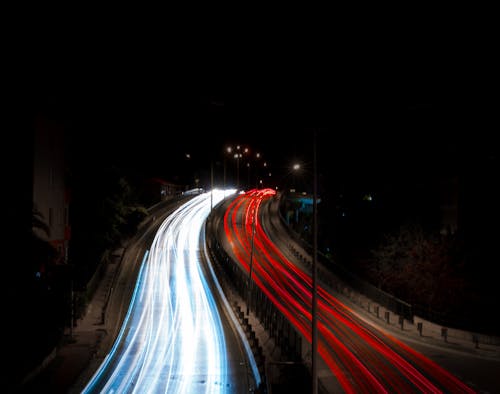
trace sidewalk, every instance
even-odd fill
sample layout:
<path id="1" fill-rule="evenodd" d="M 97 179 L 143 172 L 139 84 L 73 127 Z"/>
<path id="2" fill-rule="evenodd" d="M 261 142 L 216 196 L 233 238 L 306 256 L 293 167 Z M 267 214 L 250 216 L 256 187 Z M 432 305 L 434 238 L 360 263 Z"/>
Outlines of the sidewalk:
<path id="1" fill-rule="evenodd" d="M 137 236 L 124 242 L 124 247 L 114 251 L 115 258 L 106 266 L 103 275 L 98 281 L 96 290 L 88 304 L 84 316 L 78 320 L 71 333 L 67 328 L 64 338 L 56 349 L 47 357 L 39 368 L 26 377 L 23 386 L 14 392 L 23 394 L 46 393 L 57 394 L 80 393 L 99 366 L 108 349 L 113 343 L 113 336 L 119 328 L 118 324 L 122 311 L 120 307 L 126 300 L 126 294 L 122 292 L 127 289 L 128 283 L 117 283 L 117 275 L 124 269 L 130 274 L 138 257 L 143 251 L 138 243 L 155 232 L 156 228 L 171 211 L 180 205 L 185 199 L 176 200 L 172 199 L 153 207 L 150 214 L 139 226 Z M 119 305 L 107 305 L 110 300 L 116 301 Z M 130 255 L 132 264 L 127 260 Z M 146 226 L 154 222 L 155 226 Z M 126 259 L 128 268 L 124 266 Z M 118 306 L 117 310 L 112 309 Z"/>
<path id="2" fill-rule="evenodd" d="M 54 394 L 74 392 L 80 392 L 86 382 L 82 382 L 82 375 L 95 356 L 100 344 L 107 335 L 103 317 L 115 275 L 119 268 L 124 252 L 122 248 L 120 256 L 107 265 L 104 275 L 101 279 L 94 295 L 87 308 L 85 315 L 77 321 L 72 333 L 67 329 L 65 337 L 55 353 L 50 359 L 48 366 L 37 375 L 26 382 L 18 392 L 23 393 L 32 393 L 49 392 Z"/>
<path id="3" fill-rule="evenodd" d="M 103 320 L 103 316 L 114 280 L 116 274 L 120 267 L 124 252 L 123 250 L 120 258 L 109 263 L 83 318 L 79 320 L 71 335 L 68 330 L 65 339 L 55 354 L 48 359 L 48 365 L 42 372 L 26 383 L 19 393 L 33 393 L 48 392 L 56 394 L 63 393 L 80 393 L 91 376 L 92 366 L 98 367 L 100 361 L 97 352 L 104 340 L 109 340 L 107 328 Z M 463 339 L 454 337 L 454 333 L 450 330 L 447 343 L 443 338 L 439 329 L 423 321 L 423 330 L 420 334 L 417 328 L 417 320 L 413 325 L 405 320 L 402 331 L 397 316 L 391 313 L 387 323 L 385 311 L 380 305 L 377 318 L 374 304 L 358 294 L 346 289 L 346 292 L 335 293 L 344 303 L 352 307 L 358 314 L 368 321 L 389 330 L 394 336 L 401 336 L 424 343 L 431 343 L 453 350 L 478 354 L 489 357 L 500 358 L 500 346 L 473 343 L 472 338 Z M 269 335 L 251 310 L 250 315 L 246 316 L 249 334 L 253 331 L 253 335 L 257 338 L 257 353 L 264 357 L 260 360 L 256 357 L 262 373 L 262 365 L 283 361 L 280 348 Z M 241 311 L 246 311 L 246 302 L 235 294 L 227 294 L 236 315 Z M 322 376 L 322 383 L 329 388 L 337 385 L 326 376 Z M 324 369 L 320 364 L 320 372 Z"/>
<path id="4" fill-rule="evenodd" d="M 396 336 L 455 350 L 489 357 L 500 358 L 500 337 L 466 331 L 443 326 L 414 315 L 412 322 L 397 314 L 346 285 L 332 274 L 318 262 L 322 272 L 324 281 L 321 285 L 337 298 L 352 309 L 358 316 L 374 325 L 387 330 Z M 310 269 L 312 257 L 299 245 L 291 239 L 287 245 L 294 257 L 293 261 L 304 270 Z"/>

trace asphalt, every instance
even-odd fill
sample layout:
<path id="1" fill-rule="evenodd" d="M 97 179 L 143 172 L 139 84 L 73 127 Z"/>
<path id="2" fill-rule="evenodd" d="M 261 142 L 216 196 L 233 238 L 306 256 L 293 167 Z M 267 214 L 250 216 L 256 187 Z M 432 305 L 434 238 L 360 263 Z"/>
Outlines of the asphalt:
<path id="1" fill-rule="evenodd" d="M 94 293 L 88 304 L 84 314 L 81 318 L 77 319 L 74 327 L 66 329 L 62 340 L 54 351 L 36 368 L 29 374 L 13 392 L 22 394 L 47 393 L 55 394 L 80 393 L 93 374 L 112 345 L 115 336 L 120 328 L 119 324 L 127 305 L 115 305 L 127 303 L 127 294 L 134 285 L 129 283 L 122 283 L 118 281 L 120 275 L 126 276 L 137 268 L 136 261 L 141 261 L 145 246 L 161 222 L 174 209 L 183 202 L 183 198 L 164 201 L 148 209 L 150 214 L 140 225 L 136 236 L 124 241 L 121 247 L 111 253 L 113 258 L 107 263 Z"/>
<path id="2" fill-rule="evenodd" d="M 493 336 L 470 332 L 451 328 L 447 328 L 447 337 L 443 337 L 442 326 L 438 325 L 415 316 L 413 321 L 403 320 L 401 325 L 400 317 L 396 314 L 350 288 L 346 286 L 337 278 L 329 275 L 328 270 L 318 260 L 318 270 L 323 274 L 320 278 L 321 286 L 326 289 L 361 319 L 370 325 L 405 342 L 419 352 L 433 360 L 473 388 L 482 393 L 500 393 L 500 380 L 497 373 L 500 369 L 500 338 Z M 272 232 L 281 239 L 278 244 L 282 245 L 282 249 L 289 259 L 306 271 L 311 269 L 312 256 L 292 237 L 282 237 L 287 232 L 277 213 L 278 203 L 274 201 L 266 206 L 271 211 L 269 225 L 278 229 Z M 322 364 L 320 359 L 318 369 L 318 377 L 320 384 L 327 393 L 340 392 L 336 381 Z"/>
<path id="3" fill-rule="evenodd" d="M 106 265 L 106 269 L 97 289 L 89 303 L 84 316 L 76 321 L 76 325 L 71 331 L 67 329 L 63 339 L 56 351 L 47 357 L 42 366 L 32 372 L 31 376 L 27 376 L 23 384 L 15 393 L 80 393 L 102 359 L 102 350 L 104 341 L 109 347 L 110 339 L 109 328 L 104 317 L 113 285 L 127 250 L 127 245 L 115 252 L 116 258 Z M 395 336 L 408 341 L 419 347 L 424 346 L 430 346 L 441 351 L 448 351 L 457 354 L 467 354 L 485 358 L 496 362 L 500 361 L 500 346 L 487 344 L 477 344 L 472 341 L 459 338 L 450 338 L 445 342 L 440 332 L 429 330 L 423 336 L 418 330 L 416 325 L 406 324 L 403 330 L 395 321 L 387 323 L 383 318 L 384 314 L 381 309 L 378 317 L 364 306 L 368 301 L 350 293 L 338 294 L 342 301 L 356 309 L 362 317 L 371 323 L 391 332 Z M 268 364 L 278 363 L 281 357 L 279 348 L 270 337 L 254 315 L 250 313 L 248 321 L 260 342 Z M 236 309 L 242 310 L 246 309 L 245 301 L 234 294 L 228 299 Z M 326 391 L 331 392 L 328 386 L 335 390 L 335 382 L 331 382 L 325 377 Z M 489 392 L 500 392 L 500 383 L 497 391 L 493 390 Z"/>

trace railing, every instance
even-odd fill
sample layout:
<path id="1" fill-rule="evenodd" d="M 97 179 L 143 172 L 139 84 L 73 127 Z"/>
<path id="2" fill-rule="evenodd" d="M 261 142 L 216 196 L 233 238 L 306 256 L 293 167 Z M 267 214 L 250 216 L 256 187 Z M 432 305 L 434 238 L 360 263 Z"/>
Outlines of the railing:
<path id="1" fill-rule="evenodd" d="M 282 351 L 287 361 L 296 361 L 300 360 L 301 352 L 301 336 L 287 319 L 254 282 L 251 282 L 250 289 L 250 309 L 256 316 L 270 335 L 275 341 Z M 207 239 L 208 247 L 214 262 L 225 274 L 240 298 L 246 299 L 248 294 L 248 274 L 236 263 L 230 258 L 215 236 L 209 236 L 207 231 Z"/>
<path id="2" fill-rule="evenodd" d="M 348 286 L 375 302 L 381 305 L 411 322 L 413 322 L 414 311 L 412 305 L 380 289 L 355 275 L 342 266 L 337 263 L 320 251 L 317 251 L 318 263 L 318 278 L 327 285 L 338 290 L 343 285 Z M 312 266 L 311 257 L 313 253 L 313 247 L 296 233 L 288 224 L 281 213 L 282 199 L 283 195 L 280 195 L 278 202 L 278 211 L 281 223 L 286 230 L 288 234 L 308 255 L 304 257 L 291 243 L 289 246 L 292 252 L 307 265 Z"/>
<path id="3" fill-rule="evenodd" d="M 301 376 L 309 374 L 308 366 L 304 363 L 303 350 L 303 337 L 281 312 L 255 283 L 251 281 L 250 290 L 250 310 L 256 317 L 280 351 L 281 358 L 279 372 L 274 367 L 277 361 L 267 362 L 261 354 L 257 354 L 256 358 L 262 377 L 267 389 L 268 394 L 272 394 L 273 387 L 281 384 L 282 379 L 292 381 L 299 371 Z M 208 250 L 215 269 L 219 274 L 223 274 L 226 280 L 223 286 L 225 292 L 235 292 L 241 300 L 248 300 L 248 275 L 239 264 L 232 260 L 220 243 L 213 228 L 212 214 L 210 215 L 206 224 L 210 231 L 206 231 L 206 241 Z M 271 364 L 271 375 L 267 376 Z M 249 339 L 253 339 L 251 333 L 249 333 Z M 239 313 L 244 316 L 243 311 Z M 227 286 L 232 287 L 227 290 Z"/>

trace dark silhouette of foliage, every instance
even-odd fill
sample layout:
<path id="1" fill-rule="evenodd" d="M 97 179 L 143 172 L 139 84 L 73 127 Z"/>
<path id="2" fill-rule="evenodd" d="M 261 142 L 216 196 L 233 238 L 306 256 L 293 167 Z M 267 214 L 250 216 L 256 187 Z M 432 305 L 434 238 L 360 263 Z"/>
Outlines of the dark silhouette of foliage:
<path id="1" fill-rule="evenodd" d="M 75 171 L 73 181 L 74 187 L 73 214 L 72 226 L 73 230 L 72 247 L 70 247 L 70 259 L 76 264 L 79 284 L 84 287 L 95 271 L 100 261 L 107 255 L 106 251 L 112 250 L 120 245 L 124 239 L 134 234 L 139 224 L 147 215 L 147 210 L 138 203 L 134 187 L 120 169 L 114 166 L 95 169 Z"/>
<path id="2" fill-rule="evenodd" d="M 384 242 L 376 249 L 372 251 L 373 257 L 369 265 L 367 273 L 373 282 L 380 288 L 414 304 L 431 306 L 434 310 L 443 313 L 458 313 L 460 306 L 468 301 L 464 297 L 471 296 L 469 284 L 466 280 L 463 261 L 456 252 L 458 245 L 453 236 L 425 233 L 419 225 L 405 225 L 400 228 L 399 232 L 387 235 Z"/>

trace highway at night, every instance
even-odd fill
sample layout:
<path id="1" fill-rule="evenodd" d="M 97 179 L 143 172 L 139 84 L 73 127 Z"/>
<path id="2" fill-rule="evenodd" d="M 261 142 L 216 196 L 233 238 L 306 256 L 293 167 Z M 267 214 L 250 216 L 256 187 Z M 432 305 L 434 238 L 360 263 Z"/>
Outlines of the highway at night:
<path id="1" fill-rule="evenodd" d="M 212 207 L 224 198 L 222 190 L 195 196 L 170 215 L 160 226 L 150 248 L 144 256 L 128 311 L 118 337 L 111 350 L 82 392 L 87 393 L 101 392 L 108 393 L 158 392 L 167 393 L 230 393 L 247 392 L 255 388 L 260 382 L 260 376 L 253 365 L 253 359 L 244 346 L 237 326 L 223 307 L 224 298 L 217 290 L 217 281 L 200 245 L 204 235 L 203 224 Z"/>
<path id="2" fill-rule="evenodd" d="M 471 393 L 475 391 L 437 363 L 412 348 L 387 332 L 381 330 L 363 320 L 352 310 L 336 298 L 322 286 L 318 286 L 318 354 L 336 379 L 342 391 L 348 393 L 420 392 L 429 393 L 443 392 L 456 393 Z M 230 253 L 247 273 L 252 260 L 252 279 L 303 336 L 307 341 L 311 343 L 311 316 L 312 282 L 310 275 L 298 266 L 293 264 L 269 237 L 265 227 L 261 221 L 260 208 L 270 201 L 275 193 L 272 189 L 255 190 L 239 195 L 229 204 L 224 216 L 224 233 Z M 255 235 L 252 241 L 253 230 Z"/>

